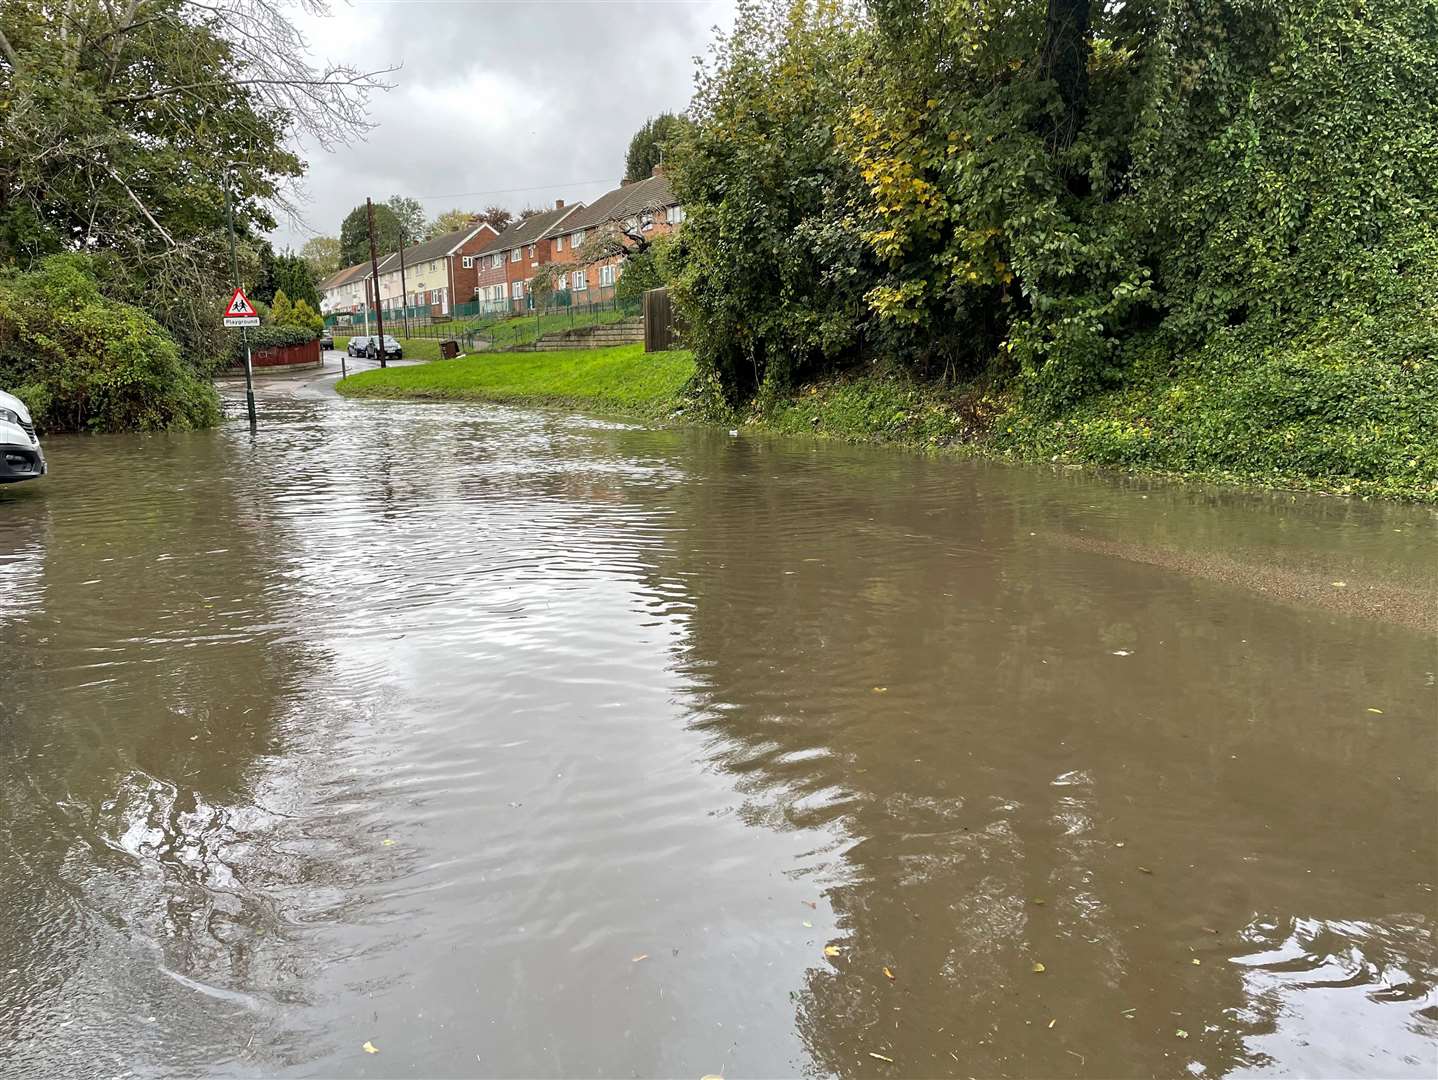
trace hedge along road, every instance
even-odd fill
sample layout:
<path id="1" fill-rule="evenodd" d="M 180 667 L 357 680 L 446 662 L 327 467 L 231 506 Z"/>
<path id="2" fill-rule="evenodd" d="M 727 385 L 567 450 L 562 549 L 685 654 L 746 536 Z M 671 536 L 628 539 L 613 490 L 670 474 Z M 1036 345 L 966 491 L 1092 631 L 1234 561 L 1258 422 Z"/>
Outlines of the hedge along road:
<path id="1" fill-rule="evenodd" d="M 720 1075 L 1128 1076 L 1260 1072 L 1431 1077 L 1434 1065 L 1433 854 L 1437 837 L 1432 514 L 1414 507 L 1206 491 L 717 431 L 666 430 L 500 406 L 275 398 L 253 440 L 244 424 L 169 436 L 50 438 L 51 477 L 0 496 L 0 626 L 6 645 L 0 768 L 0 1054 L 7 1077 L 66 1076 L 80 1059 L 97 1073 L 333 1075 Z"/>

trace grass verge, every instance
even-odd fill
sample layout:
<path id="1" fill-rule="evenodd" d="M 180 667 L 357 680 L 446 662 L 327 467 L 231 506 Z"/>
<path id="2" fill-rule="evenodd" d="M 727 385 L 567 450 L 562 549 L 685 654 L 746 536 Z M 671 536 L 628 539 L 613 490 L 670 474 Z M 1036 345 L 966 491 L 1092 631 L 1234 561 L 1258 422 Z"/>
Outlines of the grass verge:
<path id="1" fill-rule="evenodd" d="M 1093 396 L 1055 416 L 1032 413 L 1016 393 L 982 381 L 954 388 L 875 371 L 831 377 L 733 409 L 700 377 L 690 352 L 644 354 L 638 345 L 606 349 L 544 353 L 483 353 L 460 360 L 355 374 L 338 385 L 345 396 L 468 400 L 563 405 L 654 419 L 681 412 L 686 421 L 910 447 L 1242 485 L 1438 503 L 1438 368 L 1421 356 L 1397 364 L 1338 346 L 1318 330 L 1279 349 L 1209 349 L 1178 364 L 1164 353 L 1135 357 L 1123 386 Z"/>
<path id="2" fill-rule="evenodd" d="M 483 353 L 419 366 L 368 370 L 339 381 L 337 391 L 347 397 L 461 400 L 576 406 L 646 417 L 662 416 L 679 407 L 681 394 L 695 372 L 692 354 L 686 351 L 645 354 L 640 344 L 605 349 L 526 353 Z"/>

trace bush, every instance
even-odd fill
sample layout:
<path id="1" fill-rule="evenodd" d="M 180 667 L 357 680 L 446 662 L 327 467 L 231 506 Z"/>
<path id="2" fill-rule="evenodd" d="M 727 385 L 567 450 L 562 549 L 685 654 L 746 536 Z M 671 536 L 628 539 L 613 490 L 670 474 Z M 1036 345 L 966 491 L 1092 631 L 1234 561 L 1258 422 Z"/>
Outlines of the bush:
<path id="1" fill-rule="evenodd" d="M 317 334 L 309 329 L 286 325 L 263 325 L 246 331 L 245 335 L 233 334 L 229 344 L 228 362 L 232 366 L 242 365 L 244 361 L 246 338 L 251 352 L 269 348 L 279 348 L 304 344 L 316 340 Z"/>
<path id="2" fill-rule="evenodd" d="M 0 382 L 28 404 L 37 425 L 44 431 L 144 431 L 211 426 L 221 419 L 219 400 L 214 388 L 183 360 L 176 342 L 148 315 L 136 307 L 102 297 L 88 256 L 62 255 L 45 259 L 35 271 L 0 274 Z"/>

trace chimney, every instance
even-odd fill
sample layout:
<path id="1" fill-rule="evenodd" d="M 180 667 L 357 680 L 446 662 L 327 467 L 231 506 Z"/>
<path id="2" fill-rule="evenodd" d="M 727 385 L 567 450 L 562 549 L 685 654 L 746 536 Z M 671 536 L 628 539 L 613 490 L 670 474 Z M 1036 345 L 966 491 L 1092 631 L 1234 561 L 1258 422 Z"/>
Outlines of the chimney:
<path id="1" fill-rule="evenodd" d="M 564 208 L 564 200 L 560 199 L 555 199 L 555 208 L 560 209 Z"/>

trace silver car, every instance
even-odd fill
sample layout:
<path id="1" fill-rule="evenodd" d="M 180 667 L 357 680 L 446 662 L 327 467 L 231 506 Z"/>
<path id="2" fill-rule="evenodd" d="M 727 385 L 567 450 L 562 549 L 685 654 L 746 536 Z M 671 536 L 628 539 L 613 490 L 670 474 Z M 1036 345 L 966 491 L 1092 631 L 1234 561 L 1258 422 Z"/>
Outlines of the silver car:
<path id="1" fill-rule="evenodd" d="M 47 465 L 27 407 L 17 398 L 0 390 L 0 483 L 13 483 L 38 477 L 47 473 Z"/>

